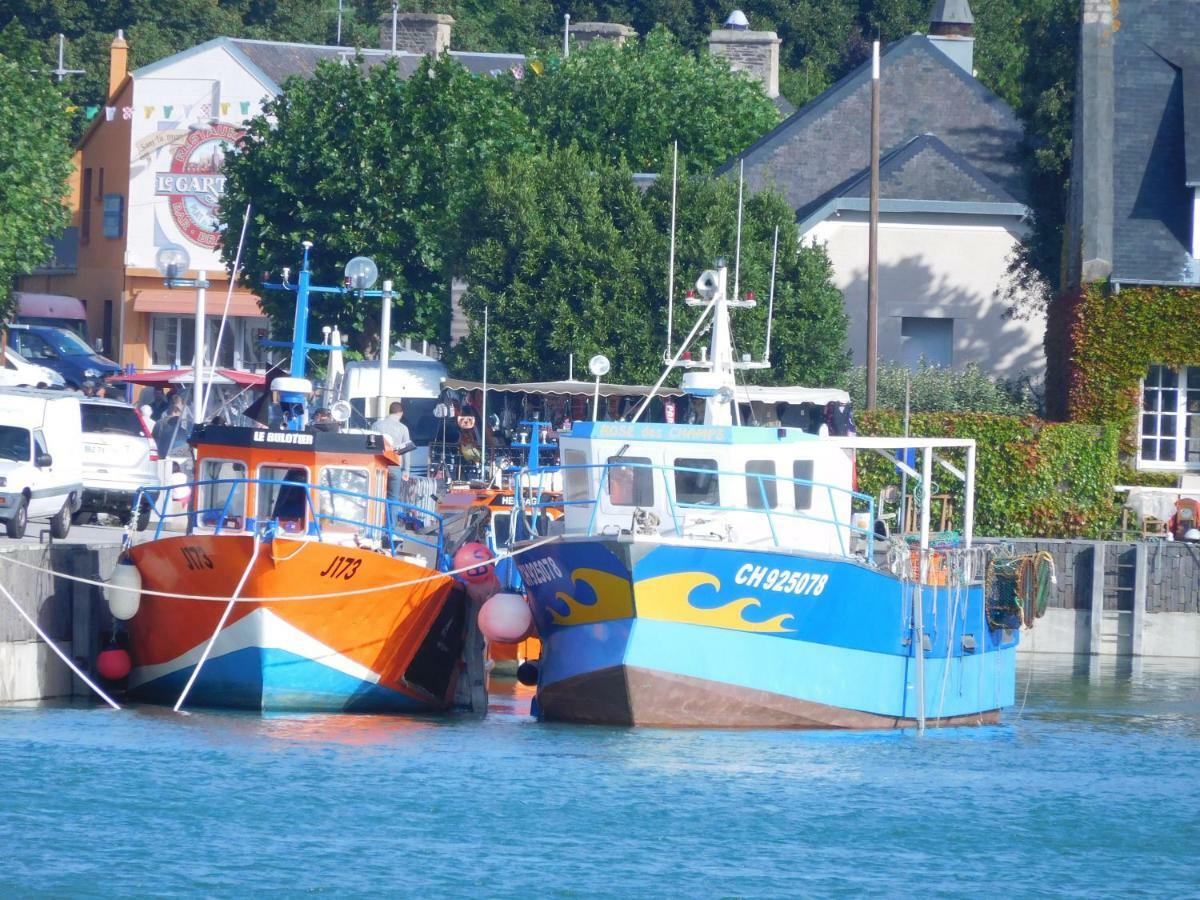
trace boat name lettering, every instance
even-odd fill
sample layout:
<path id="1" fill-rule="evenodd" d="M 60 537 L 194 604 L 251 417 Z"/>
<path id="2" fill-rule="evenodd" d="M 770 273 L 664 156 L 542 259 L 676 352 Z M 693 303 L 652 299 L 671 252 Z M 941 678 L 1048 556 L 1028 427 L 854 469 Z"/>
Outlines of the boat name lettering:
<path id="1" fill-rule="evenodd" d="M 822 574 L 767 567 L 747 563 L 740 567 L 734 578 L 736 583 L 769 591 L 805 595 L 818 596 L 823 593 L 829 578 L 828 574 Z"/>
<path id="2" fill-rule="evenodd" d="M 720 441 L 727 437 L 727 429 L 720 427 L 707 427 L 687 424 L 667 425 L 652 423 L 645 424 L 617 423 L 599 423 L 594 427 L 593 436 L 601 438 L 631 438 L 672 440 L 694 442 L 705 442 Z"/>
<path id="3" fill-rule="evenodd" d="M 253 433 L 253 442 L 258 443 L 313 445 L 313 435 L 296 432 L 285 431 L 279 432 L 258 430 Z"/>
<path id="4" fill-rule="evenodd" d="M 185 546 L 180 548 L 186 563 L 189 570 L 214 569 L 214 563 L 202 547 L 192 546 Z"/>
<path id="5" fill-rule="evenodd" d="M 531 586 L 541 585 L 563 577 L 563 573 L 555 561 L 549 558 L 545 558 L 527 562 L 519 563 L 518 567 L 525 582 Z"/>
<path id="6" fill-rule="evenodd" d="M 319 573 L 321 577 L 336 578 L 340 577 L 344 580 L 350 580 L 355 577 L 361 565 L 362 560 L 339 555 L 335 557 L 323 571 Z"/>

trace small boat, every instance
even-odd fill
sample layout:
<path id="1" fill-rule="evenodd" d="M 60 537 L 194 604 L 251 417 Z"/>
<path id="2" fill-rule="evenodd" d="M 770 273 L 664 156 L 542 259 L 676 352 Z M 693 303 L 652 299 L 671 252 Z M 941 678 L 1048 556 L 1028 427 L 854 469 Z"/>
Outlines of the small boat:
<path id="1" fill-rule="evenodd" d="M 754 304 L 726 297 L 726 269 L 721 261 L 697 283 L 701 296 L 688 303 L 703 308 L 695 329 L 711 314 L 712 340 L 695 361 L 685 358 L 686 341 L 669 365 L 684 367 L 683 389 L 705 405 L 702 423 L 578 422 L 560 437 L 565 516 L 562 534 L 515 546 L 527 597 L 541 643 L 535 708 L 540 719 L 612 725 L 834 728 L 885 728 L 994 722 L 1013 701 L 1017 628 L 990 607 L 984 592 L 985 556 L 972 543 L 975 444 L 968 440 L 865 438 L 810 433 L 798 427 L 739 423 L 742 394 L 751 395 L 735 378 L 740 370 L 767 366 L 733 356 L 729 310 Z M 878 451 L 920 484 L 920 533 L 915 548 L 898 539 L 877 541 L 874 499 L 855 490 L 856 454 Z M 931 472 L 935 461 L 962 484 L 964 527 L 957 545 L 934 547 L 930 530 Z M 919 468 L 891 454 L 907 448 L 920 454 Z"/>
<path id="2" fill-rule="evenodd" d="M 214 424 L 195 428 L 189 441 L 195 453 L 195 480 L 159 493 L 160 519 L 152 539 L 135 544 L 131 533 L 115 581 L 137 588 L 132 598 L 109 600 L 115 616 L 124 619 L 133 666 L 128 683 L 130 696 L 146 701 L 263 710 L 438 712 L 453 705 L 468 632 L 468 602 L 450 570 L 452 542 L 463 537 L 439 510 L 388 498 L 388 470 L 402 461 L 385 436 L 370 431 L 330 431 L 308 426 L 306 409 L 313 386 L 304 378 L 307 351 L 326 348 L 307 343 L 308 247 L 297 293 L 297 312 L 290 375 L 272 381 L 282 405 L 284 430 Z M 182 493 L 190 497 L 186 511 L 172 514 L 165 504 Z"/>

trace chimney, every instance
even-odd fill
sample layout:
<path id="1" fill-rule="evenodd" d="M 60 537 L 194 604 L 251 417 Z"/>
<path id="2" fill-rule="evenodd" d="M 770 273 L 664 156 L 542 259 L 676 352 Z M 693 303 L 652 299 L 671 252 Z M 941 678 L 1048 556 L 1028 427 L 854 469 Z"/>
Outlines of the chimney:
<path id="1" fill-rule="evenodd" d="M 614 43 L 619 47 L 623 46 L 626 41 L 637 37 L 637 32 L 629 26 L 615 23 L 597 22 L 580 22 L 569 25 L 569 31 L 572 49 L 581 50 L 594 41 L 608 41 Z"/>
<path id="2" fill-rule="evenodd" d="M 935 0 L 930 16 L 930 22 L 928 38 L 933 44 L 968 74 L 974 76 L 973 59 L 973 47 L 974 43 L 973 30 L 974 18 L 967 0 Z"/>
<path id="3" fill-rule="evenodd" d="M 123 31 L 119 29 L 110 46 L 110 68 L 107 98 L 111 99 L 115 94 L 126 76 L 128 69 L 128 44 L 125 39 Z"/>
<path id="4" fill-rule="evenodd" d="M 438 55 L 449 50 L 452 27 L 455 21 L 450 15 L 431 13 L 396 13 L 394 23 L 392 14 L 386 14 L 380 17 L 380 47 L 385 50 L 393 50 L 393 24 L 395 39 L 395 50 L 420 55 Z"/>
<path id="5" fill-rule="evenodd" d="M 751 31 L 746 16 L 739 10 L 734 10 L 720 29 L 711 32 L 709 40 L 710 55 L 724 58 L 732 69 L 743 71 L 762 82 L 767 96 L 775 100 L 779 95 L 779 50 L 781 42 L 775 32 Z"/>

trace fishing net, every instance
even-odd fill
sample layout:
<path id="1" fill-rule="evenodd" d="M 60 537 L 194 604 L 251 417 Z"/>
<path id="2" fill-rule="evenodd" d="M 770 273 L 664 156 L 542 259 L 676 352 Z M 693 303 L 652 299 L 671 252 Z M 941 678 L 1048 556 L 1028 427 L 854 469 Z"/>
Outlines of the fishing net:
<path id="1" fill-rule="evenodd" d="M 1050 588 L 1055 581 L 1053 556 L 1043 550 L 1035 554 L 994 558 L 989 565 L 985 588 L 985 605 L 989 626 L 994 629 L 1032 628 L 1035 620 L 1043 616 L 1048 604 Z"/>

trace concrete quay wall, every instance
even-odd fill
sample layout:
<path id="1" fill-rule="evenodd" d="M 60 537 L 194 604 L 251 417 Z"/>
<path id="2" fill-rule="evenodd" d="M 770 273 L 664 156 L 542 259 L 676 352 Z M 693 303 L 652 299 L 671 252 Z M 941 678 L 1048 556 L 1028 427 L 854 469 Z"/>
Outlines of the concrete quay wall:
<path id="1" fill-rule="evenodd" d="M 1018 653 L 1070 653 L 1095 656 L 1200 658 L 1200 545 L 1158 541 L 1145 542 L 1009 539 L 1003 540 L 1018 554 L 1046 551 L 1054 557 L 1057 582 L 1051 589 L 1047 611 L 1031 630 L 1023 631 Z M 996 543 L 991 538 L 979 543 Z"/>
<path id="2" fill-rule="evenodd" d="M 14 561 L 41 569 L 102 580 L 110 574 L 121 548 L 116 545 L 53 544 L 0 544 L 0 583 L 51 640 L 89 674 L 111 619 L 100 589 L 9 562 Z M 78 679 L 4 596 L 0 594 L 0 703 L 92 696 L 92 692 Z"/>

